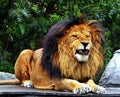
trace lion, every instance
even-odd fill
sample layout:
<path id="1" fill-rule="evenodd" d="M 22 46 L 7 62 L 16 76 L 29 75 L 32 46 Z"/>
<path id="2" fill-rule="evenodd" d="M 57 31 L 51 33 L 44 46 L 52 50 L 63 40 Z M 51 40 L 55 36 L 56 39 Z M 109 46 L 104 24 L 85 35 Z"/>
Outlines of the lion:
<path id="1" fill-rule="evenodd" d="M 69 20 L 64 20 L 60 22 L 53 25 L 49 30 L 45 37 L 43 47 L 35 51 L 28 49 L 23 50 L 18 57 L 16 61 L 14 69 L 15 69 L 15 73 L 17 80 L 18 78 L 17 83 L 21 83 L 24 87 L 33 87 L 39 89 L 51 90 L 62 91 L 70 91 L 74 93 L 79 94 L 87 93 L 91 92 L 99 94 L 104 94 L 106 90 L 105 89 L 105 88 L 96 84 L 95 83 L 93 79 L 96 74 L 98 70 L 103 64 L 103 45 L 102 45 L 104 41 L 104 29 L 102 25 L 102 24 L 95 20 L 87 20 L 82 17 L 78 18 Z"/>

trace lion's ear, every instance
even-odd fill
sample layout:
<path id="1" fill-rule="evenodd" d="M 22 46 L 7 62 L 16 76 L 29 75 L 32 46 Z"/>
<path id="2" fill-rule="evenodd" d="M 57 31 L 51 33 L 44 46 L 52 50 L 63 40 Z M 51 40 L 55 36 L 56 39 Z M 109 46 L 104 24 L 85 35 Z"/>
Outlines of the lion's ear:
<path id="1" fill-rule="evenodd" d="M 103 31 L 105 30 L 102 24 L 96 20 L 89 20 L 84 23 L 84 24 L 90 27 L 92 31 L 93 30 L 101 32 L 105 32 Z"/>
<path id="2" fill-rule="evenodd" d="M 93 23 L 97 22 L 97 20 L 89 20 L 85 22 L 85 25 L 89 26 Z"/>

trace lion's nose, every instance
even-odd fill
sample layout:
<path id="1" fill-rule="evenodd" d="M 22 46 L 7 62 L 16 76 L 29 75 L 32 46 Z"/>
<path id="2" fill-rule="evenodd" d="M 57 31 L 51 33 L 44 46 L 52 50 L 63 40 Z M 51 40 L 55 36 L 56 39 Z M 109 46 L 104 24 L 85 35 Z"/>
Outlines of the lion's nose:
<path id="1" fill-rule="evenodd" d="M 81 42 L 81 43 L 84 47 L 85 49 L 88 44 L 88 42 Z"/>

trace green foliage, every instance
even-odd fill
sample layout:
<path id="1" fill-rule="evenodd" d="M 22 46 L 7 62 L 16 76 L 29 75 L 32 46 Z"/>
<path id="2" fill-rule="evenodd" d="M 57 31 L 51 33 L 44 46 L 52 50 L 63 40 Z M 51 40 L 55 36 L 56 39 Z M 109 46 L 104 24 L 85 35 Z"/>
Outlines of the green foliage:
<path id="1" fill-rule="evenodd" d="M 82 12 L 87 13 L 88 17 L 86 18 L 91 19 L 95 19 L 101 22 L 104 26 L 106 31 L 105 33 L 105 37 L 106 39 L 104 47 L 105 47 L 104 51 L 105 57 L 105 65 L 107 64 L 112 56 L 114 51 L 120 48 L 120 41 L 119 43 L 120 37 L 119 38 L 120 32 L 120 5 L 120 1 L 118 0 L 67 0 L 1 0 L 0 3 L 0 10 L 1 8 L 0 15 L 0 70 L 4 71 L 13 72 L 13 67 L 17 57 L 21 50 L 28 48 L 34 50 L 39 48 L 42 47 L 44 36 L 47 32 L 51 25 L 55 24 L 55 23 L 64 19 L 68 19 L 74 16 L 80 16 Z"/>
<path id="2" fill-rule="evenodd" d="M 12 68 L 13 65 L 11 63 L 11 59 L 12 55 L 8 52 L 0 48 L 0 57 L 1 55 L 0 62 L 0 71 L 12 72 L 13 74 L 13 66 Z"/>

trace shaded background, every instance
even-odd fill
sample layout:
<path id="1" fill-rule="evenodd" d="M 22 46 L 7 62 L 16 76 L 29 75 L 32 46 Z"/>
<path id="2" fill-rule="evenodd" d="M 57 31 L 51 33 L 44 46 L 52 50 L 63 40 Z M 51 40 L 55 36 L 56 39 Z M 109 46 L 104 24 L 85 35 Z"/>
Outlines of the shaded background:
<path id="1" fill-rule="evenodd" d="M 95 19 L 101 22 L 104 26 L 106 30 L 105 32 L 105 36 L 106 42 L 105 40 L 104 50 L 105 60 L 104 67 L 108 63 L 113 54 L 114 51 L 120 48 L 120 0 L 0 0 L 0 71 L 10 72 L 12 73 L 14 72 L 13 68 L 16 60 L 21 50 L 28 48 L 34 50 L 35 50 L 41 47 L 43 42 L 44 36 L 47 32 L 50 27 L 57 22 L 64 19 L 68 19 L 74 16 L 80 16 L 82 12 L 83 12 L 87 13 L 88 17 L 86 18 L 91 19 Z"/>

